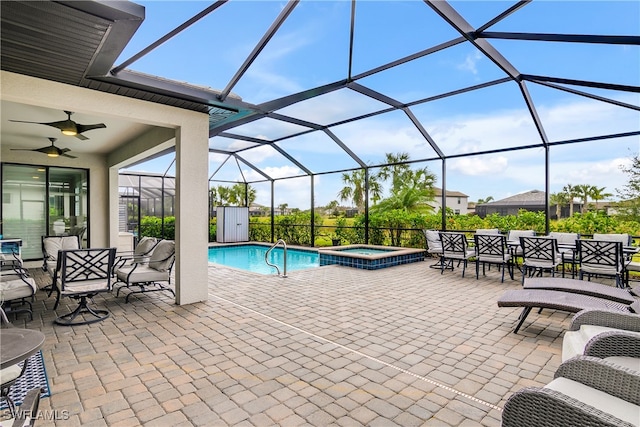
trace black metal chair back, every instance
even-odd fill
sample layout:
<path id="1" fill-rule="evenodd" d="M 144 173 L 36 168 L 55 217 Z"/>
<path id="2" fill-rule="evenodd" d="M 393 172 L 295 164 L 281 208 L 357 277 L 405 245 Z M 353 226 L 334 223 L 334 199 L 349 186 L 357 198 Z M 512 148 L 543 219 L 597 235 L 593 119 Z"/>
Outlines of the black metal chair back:
<path id="1" fill-rule="evenodd" d="M 523 281 L 528 272 L 530 277 L 537 272 L 540 276 L 544 270 L 549 270 L 554 277 L 555 275 L 555 269 L 561 262 L 561 256 L 558 250 L 557 241 L 555 238 L 543 237 L 520 237 L 520 246 L 522 249 L 523 262 L 522 266 L 523 276 Z"/>
<path id="2" fill-rule="evenodd" d="M 67 315 L 58 317 L 54 322 L 64 325 L 71 325 L 92 323 L 103 320 L 110 314 L 104 310 L 96 310 L 88 305 L 87 300 L 102 292 L 110 292 L 112 288 L 112 273 L 117 248 L 98 248 L 94 249 L 60 250 L 58 256 L 55 281 L 61 295 L 81 300 L 75 311 Z M 79 315 L 81 320 L 74 321 Z"/>
<path id="3" fill-rule="evenodd" d="M 577 240 L 578 251 L 580 259 L 580 266 L 579 277 L 582 281 L 585 273 L 590 281 L 591 276 L 605 276 L 614 277 L 616 282 L 616 286 L 623 287 L 624 260 L 623 255 L 623 247 L 622 242 L 586 239 Z"/>
<path id="4" fill-rule="evenodd" d="M 469 251 L 468 244 L 465 234 L 457 232 L 440 232 L 440 234 L 443 250 L 443 254 L 442 258 L 444 262 L 442 264 L 441 271 L 442 273 L 447 266 L 447 260 L 452 269 L 452 261 L 456 260 L 463 263 L 462 277 L 463 276 L 467 265 L 467 260 L 471 257 L 475 255 L 475 251 Z"/>
<path id="5" fill-rule="evenodd" d="M 502 266 L 502 281 L 504 281 L 504 270 L 507 269 L 512 279 L 513 279 L 512 261 L 507 246 L 507 241 L 506 236 L 499 234 L 475 234 L 474 237 L 476 256 L 476 277 L 479 278 L 479 267 L 482 262 L 483 266 L 483 275 L 485 271 L 484 268 L 485 264 L 495 264 Z"/>

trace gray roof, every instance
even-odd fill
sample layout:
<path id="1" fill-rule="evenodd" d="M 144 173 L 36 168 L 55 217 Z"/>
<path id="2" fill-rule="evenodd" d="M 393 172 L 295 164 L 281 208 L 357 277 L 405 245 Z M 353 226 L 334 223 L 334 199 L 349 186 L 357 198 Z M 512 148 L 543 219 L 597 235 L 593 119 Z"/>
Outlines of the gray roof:
<path id="1" fill-rule="evenodd" d="M 467 197 L 469 196 L 461 192 L 453 190 L 447 190 L 446 192 L 446 196 L 449 197 Z M 442 196 L 442 189 L 438 187 L 434 187 L 435 196 Z"/>
<path id="2" fill-rule="evenodd" d="M 488 203 L 477 205 L 478 206 L 534 206 L 532 205 L 539 206 L 545 204 L 546 194 L 544 191 L 536 190 L 532 190 L 527 192 L 518 194 L 499 200 Z"/>

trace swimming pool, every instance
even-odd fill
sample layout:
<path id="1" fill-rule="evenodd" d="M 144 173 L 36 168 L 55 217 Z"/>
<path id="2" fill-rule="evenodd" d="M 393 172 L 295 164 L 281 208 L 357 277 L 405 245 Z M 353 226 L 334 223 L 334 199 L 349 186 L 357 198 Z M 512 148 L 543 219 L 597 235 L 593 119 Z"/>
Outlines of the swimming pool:
<path id="1" fill-rule="evenodd" d="M 265 253 L 271 246 L 250 244 L 242 245 L 218 246 L 209 248 L 208 255 L 209 262 L 258 273 L 263 274 L 277 274 L 276 269 L 270 266 L 265 263 Z M 317 251 L 310 251 L 287 248 L 287 272 L 311 268 L 319 266 L 319 255 Z M 283 267 L 283 250 L 280 246 L 270 252 L 269 261 L 279 267 L 282 273 Z"/>

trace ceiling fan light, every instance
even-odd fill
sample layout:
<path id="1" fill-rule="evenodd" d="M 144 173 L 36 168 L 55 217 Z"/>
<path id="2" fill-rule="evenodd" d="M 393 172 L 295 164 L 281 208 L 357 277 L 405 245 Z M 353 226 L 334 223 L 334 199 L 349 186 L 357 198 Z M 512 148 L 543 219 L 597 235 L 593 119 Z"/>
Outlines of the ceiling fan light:
<path id="1" fill-rule="evenodd" d="M 73 136 L 77 135 L 77 132 L 73 129 L 65 129 L 61 131 L 63 135 Z"/>
<path id="2" fill-rule="evenodd" d="M 53 152 L 51 153 L 47 153 L 47 156 L 50 157 L 54 158 L 60 156 L 57 153 Z"/>

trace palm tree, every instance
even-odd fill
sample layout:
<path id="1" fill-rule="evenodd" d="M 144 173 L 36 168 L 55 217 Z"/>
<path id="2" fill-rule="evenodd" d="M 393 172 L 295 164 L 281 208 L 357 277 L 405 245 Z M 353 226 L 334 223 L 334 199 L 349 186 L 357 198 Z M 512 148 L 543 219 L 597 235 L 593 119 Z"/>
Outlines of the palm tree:
<path id="1" fill-rule="evenodd" d="M 590 194 L 589 194 L 596 204 L 596 211 L 597 209 L 597 202 L 601 200 L 604 200 L 608 198 L 613 196 L 613 194 L 605 192 L 606 188 L 607 187 L 602 187 L 592 186 L 591 189 Z"/>
<path id="2" fill-rule="evenodd" d="M 244 183 L 238 183 L 233 186 L 230 191 L 232 195 L 231 197 L 234 203 L 240 206 L 244 206 L 247 200 L 247 206 L 249 206 L 255 201 L 257 192 L 255 188 L 251 187 L 251 185 L 243 184 Z"/>
<path id="3" fill-rule="evenodd" d="M 391 179 L 391 192 L 402 186 L 403 176 L 411 170 L 409 165 L 407 163 L 410 159 L 409 153 L 400 153 L 396 154 L 390 153 L 386 153 L 385 156 L 387 165 L 380 168 L 377 176 L 380 180 L 385 181 Z"/>
<path id="4" fill-rule="evenodd" d="M 491 196 L 487 196 L 489 197 L 482 199 L 484 198 L 478 199 L 479 200 L 475 203 L 480 204 L 485 204 L 490 202 L 494 200 L 495 199 Z"/>
<path id="5" fill-rule="evenodd" d="M 577 194 L 577 186 L 574 186 L 570 184 L 568 184 L 563 187 L 563 191 L 565 194 L 567 198 L 567 202 L 569 203 L 569 216 L 571 217 L 573 216 L 574 204 L 574 199 Z"/>
<path id="6" fill-rule="evenodd" d="M 359 169 L 351 172 L 352 173 L 342 173 L 342 181 L 346 186 L 340 190 L 337 196 L 341 201 L 346 201 L 351 200 L 354 205 L 360 210 L 364 210 L 365 202 L 365 169 Z M 380 199 L 381 193 L 381 187 L 375 176 L 369 176 L 369 194 L 374 204 Z"/>
<path id="7" fill-rule="evenodd" d="M 582 213 L 586 213 L 587 212 L 588 200 L 590 194 L 592 190 L 593 186 L 586 184 L 580 184 L 582 185 L 577 185 L 573 188 L 577 190 L 577 194 L 582 200 L 583 204 L 582 209 Z"/>

